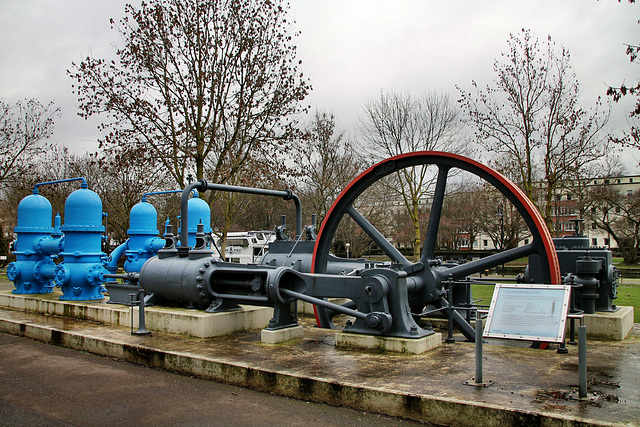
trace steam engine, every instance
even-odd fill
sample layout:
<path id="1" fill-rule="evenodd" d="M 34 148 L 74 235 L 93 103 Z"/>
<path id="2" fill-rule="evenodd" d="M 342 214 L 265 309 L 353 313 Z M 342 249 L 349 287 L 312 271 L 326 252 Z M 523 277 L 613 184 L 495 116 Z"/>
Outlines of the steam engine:
<path id="1" fill-rule="evenodd" d="M 328 214 L 317 236 L 314 223 L 303 230 L 300 202 L 290 190 L 280 191 L 228 186 L 198 181 L 181 190 L 181 213 L 177 237 L 168 219 L 162 238 L 158 237 L 157 210 L 143 198 L 132 210 L 130 216 L 129 239 L 108 255 L 100 251 L 104 232 L 102 206 L 99 196 L 89 189 L 83 177 L 81 188 L 70 194 L 65 204 L 64 225 L 57 214 L 53 228 L 51 204 L 38 193 L 38 183 L 33 193 L 22 200 L 18 208 L 15 248 L 16 261 L 8 265 L 7 276 L 14 282 L 16 294 L 47 293 L 59 285 L 65 300 L 102 300 L 106 285 L 112 303 L 127 303 L 131 291 L 144 290 L 147 303 L 175 304 L 213 312 L 236 310 L 242 304 L 273 307 L 274 313 L 268 328 L 279 329 L 297 324 L 296 300 L 315 304 L 319 326 L 331 327 L 334 314 L 345 314 L 356 318 L 344 328 L 350 332 L 408 338 L 422 337 L 434 333 L 429 324 L 419 320 L 432 311 L 448 310 L 454 322 L 468 339 L 473 340 L 476 334 L 459 310 L 458 305 L 470 306 L 470 299 L 460 302 L 453 292 L 456 286 L 468 286 L 470 274 L 528 255 L 529 265 L 521 281 L 558 284 L 559 272 L 554 271 L 556 252 L 563 284 L 572 285 L 575 309 L 590 313 L 597 311 L 614 311 L 618 273 L 613 265 L 611 251 L 589 247 L 588 238 L 580 235 L 551 240 L 543 223 L 529 212 L 536 210 L 514 185 L 490 168 L 453 154 L 437 152 L 418 152 L 385 160 L 366 171 L 345 189 Z M 461 265 L 442 264 L 432 253 L 441 212 L 433 208 L 422 257 L 417 263 L 407 260 L 355 209 L 350 197 L 356 197 L 376 179 L 421 162 L 435 163 L 440 169 L 433 204 L 441 209 L 447 170 L 457 167 L 478 175 L 496 186 L 523 214 L 537 243 Z M 211 190 L 255 194 L 292 201 L 296 206 L 295 239 L 290 241 L 284 232 L 285 223 L 276 232 L 278 239 L 270 244 L 269 251 L 258 264 L 242 265 L 223 261 L 223 249 L 215 247 L 212 233 L 210 207 L 197 195 Z M 343 215 L 349 215 L 391 259 L 385 263 L 339 258 L 331 254 L 325 230 L 335 228 Z M 124 274 L 117 274 L 117 262 L 125 256 Z M 350 302 L 342 305 L 331 302 L 331 298 L 345 298 Z"/>

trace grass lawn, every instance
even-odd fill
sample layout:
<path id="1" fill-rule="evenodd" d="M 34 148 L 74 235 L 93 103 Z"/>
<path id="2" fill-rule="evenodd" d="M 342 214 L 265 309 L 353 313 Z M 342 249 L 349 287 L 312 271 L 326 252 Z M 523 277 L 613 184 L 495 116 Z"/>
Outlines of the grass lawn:
<path id="1" fill-rule="evenodd" d="M 636 279 L 625 279 L 622 284 L 619 284 L 617 288 L 617 297 L 614 301 L 615 304 L 621 306 L 634 306 L 634 323 L 640 323 L 640 280 Z"/>
<path id="2" fill-rule="evenodd" d="M 486 285 L 472 285 L 472 291 L 473 299 L 476 300 L 481 299 L 481 301 L 476 304 L 490 306 L 494 289 L 494 285 Z"/>
<path id="3" fill-rule="evenodd" d="M 625 279 L 621 285 L 619 282 L 617 289 L 617 297 L 614 301 L 614 304 L 621 306 L 634 306 L 634 323 L 640 323 L 640 279 Z M 474 300 L 481 299 L 480 305 L 488 305 L 491 303 L 494 287 L 493 285 L 472 285 L 472 291 Z"/>

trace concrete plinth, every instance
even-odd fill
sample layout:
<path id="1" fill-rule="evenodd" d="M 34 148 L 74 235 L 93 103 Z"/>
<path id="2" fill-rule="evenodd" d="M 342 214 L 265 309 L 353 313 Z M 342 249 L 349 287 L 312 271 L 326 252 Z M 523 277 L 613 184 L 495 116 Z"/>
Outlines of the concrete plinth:
<path id="1" fill-rule="evenodd" d="M 605 312 L 597 312 L 594 314 L 584 314 L 584 323 L 587 329 L 587 334 L 588 338 L 623 341 L 633 328 L 634 314 L 634 308 L 629 306 L 619 306 L 617 311 L 611 313 Z M 576 331 L 579 324 L 579 320 L 576 320 Z M 567 322 L 567 331 L 569 331 L 569 322 Z"/>
<path id="2" fill-rule="evenodd" d="M 412 339 L 366 335 L 341 332 L 336 332 L 335 337 L 336 347 L 356 349 L 371 349 L 410 354 L 420 354 L 433 349 L 441 345 L 442 341 L 442 333 L 436 333 L 420 338 Z"/>
<path id="3" fill-rule="evenodd" d="M 263 343 L 272 344 L 288 341 L 298 338 L 303 337 L 303 328 L 300 324 L 296 326 L 274 330 L 264 329 L 261 332 L 261 340 Z"/>
<path id="4" fill-rule="evenodd" d="M 148 330 L 156 332 L 165 332 L 177 334 L 184 334 L 200 338 L 214 337 L 247 330 L 265 328 L 273 315 L 273 309 L 268 307 L 246 307 L 240 310 L 218 313 L 210 313 L 182 308 L 156 307 L 145 307 L 145 323 Z M 123 305 L 92 301 L 73 302 L 58 300 L 60 292 L 55 291 L 51 294 L 23 295 L 12 294 L 10 291 L 0 292 L 0 306 L 44 315 L 51 315 L 81 320 L 88 320 L 118 326 L 132 327 L 131 320 L 133 316 L 133 327 L 138 328 L 138 307 L 131 308 Z"/>

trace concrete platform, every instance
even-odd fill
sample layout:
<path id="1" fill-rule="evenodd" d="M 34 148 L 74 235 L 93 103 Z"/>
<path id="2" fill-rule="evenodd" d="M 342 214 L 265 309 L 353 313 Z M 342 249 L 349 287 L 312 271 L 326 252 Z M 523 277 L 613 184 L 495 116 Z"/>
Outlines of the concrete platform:
<path id="1" fill-rule="evenodd" d="M 408 354 L 421 354 L 440 346 L 442 343 L 442 334 L 438 332 L 432 334 L 421 338 L 411 339 L 407 339 L 391 337 L 386 337 L 340 332 L 336 332 L 335 339 L 336 343 L 336 347 L 345 349 L 385 351 Z"/>
<path id="2" fill-rule="evenodd" d="M 225 335 L 236 332 L 266 327 L 273 314 L 273 308 L 263 307 L 247 306 L 240 310 L 223 313 L 206 313 L 200 310 L 191 310 L 183 308 L 176 308 L 152 306 L 145 308 L 145 322 L 147 329 L 154 331 L 188 335 L 193 337 L 204 338 Z M 8 290 L 2 290 L 0 294 L 0 307 L 14 309 L 44 315 L 61 316 L 76 319 L 94 321 L 117 326 L 131 327 L 138 328 L 138 307 L 130 307 L 118 304 L 107 304 L 108 298 L 100 301 L 82 302 L 63 301 L 59 300 L 61 292 L 57 291 L 48 294 L 26 295 L 13 294 Z"/>
<path id="3" fill-rule="evenodd" d="M 629 306 L 619 306 L 617 311 L 611 313 L 599 312 L 584 315 L 584 323 L 587 328 L 587 335 L 589 339 L 612 340 L 622 341 L 626 338 L 633 328 L 634 312 L 634 308 Z M 429 321 L 435 327 L 447 329 L 448 320 L 441 318 L 430 318 Z M 570 332 L 570 322 L 567 320 L 565 335 L 568 340 Z M 575 322 L 575 332 L 577 335 L 577 327 L 580 323 L 577 319 Z M 475 320 L 469 323 L 475 328 Z"/>
<path id="4" fill-rule="evenodd" d="M 601 339 L 624 340 L 633 328 L 634 312 L 634 308 L 627 306 L 620 306 L 617 311 L 609 313 L 602 312 L 598 312 L 594 314 L 584 314 L 584 323 L 587 328 L 587 332 L 589 337 Z"/>
<path id="5" fill-rule="evenodd" d="M 589 391 L 600 398 L 595 402 L 574 400 L 570 398 L 578 383 L 577 347 L 570 347 L 570 354 L 561 354 L 548 350 L 536 350 L 498 342 L 484 347 L 484 379 L 494 381 L 490 387 L 471 387 L 463 384 L 475 375 L 474 344 L 463 342 L 462 336 L 456 335 L 458 342 L 440 346 L 418 356 L 378 351 L 347 350 L 336 347 L 335 332 L 311 327 L 311 319 L 302 317 L 304 337 L 272 345 L 261 342 L 261 329 L 256 329 L 217 337 L 199 338 L 154 331 L 152 336 L 132 336 L 128 327 L 9 309 L 0 309 L 0 331 L 31 338 L 57 345 L 199 377 L 297 398 L 344 406 L 439 424 L 468 426 L 541 425 L 640 425 L 640 327 L 636 324 L 625 341 L 589 341 L 588 358 Z"/>
<path id="6" fill-rule="evenodd" d="M 293 340 L 295 339 L 302 338 L 304 334 L 304 328 L 300 325 L 281 329 L 274 330 L 264 329 L 261 332 L 261 342 L 268 344 L 275 344 Z"/>

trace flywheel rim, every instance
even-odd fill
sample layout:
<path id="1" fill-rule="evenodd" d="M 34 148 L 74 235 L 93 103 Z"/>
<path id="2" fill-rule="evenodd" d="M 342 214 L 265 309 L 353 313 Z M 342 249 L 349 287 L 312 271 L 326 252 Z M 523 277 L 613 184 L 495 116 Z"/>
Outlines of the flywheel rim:
<path id="1" fill-rule="evenodd" d="M 328 211 L 318 233 L 312 260 L 312 273 L 326 273 L 328 257 L 334 235 L 341 220 L 345 214 L 353 215 L 352 202 L 369 187 L 382 178 L 404 168 L 420 165 L 436 165 L 444 177 L 443 193 L 446 187 L 446 178 L 450 169 L 461 169 L 481 178 L 493 186 L 513 204 L 525 221 L 533 237 L 533 241 L 530 245 L 541 258 L 545 282 L 551 284 L 560 284 L 560 269 L 553 241 L 540 212 L 519 187 L 499 172 L 476 161 L 457 154 L 438 151 L 418 151 L 390 157 L 370 167 L 349 183 L 336 199 Z M 429 240 L 434 231 L 430 220 L 425 241 Z M 318 309 L 314 307 L 318 326 L 322 326 Z"/>

